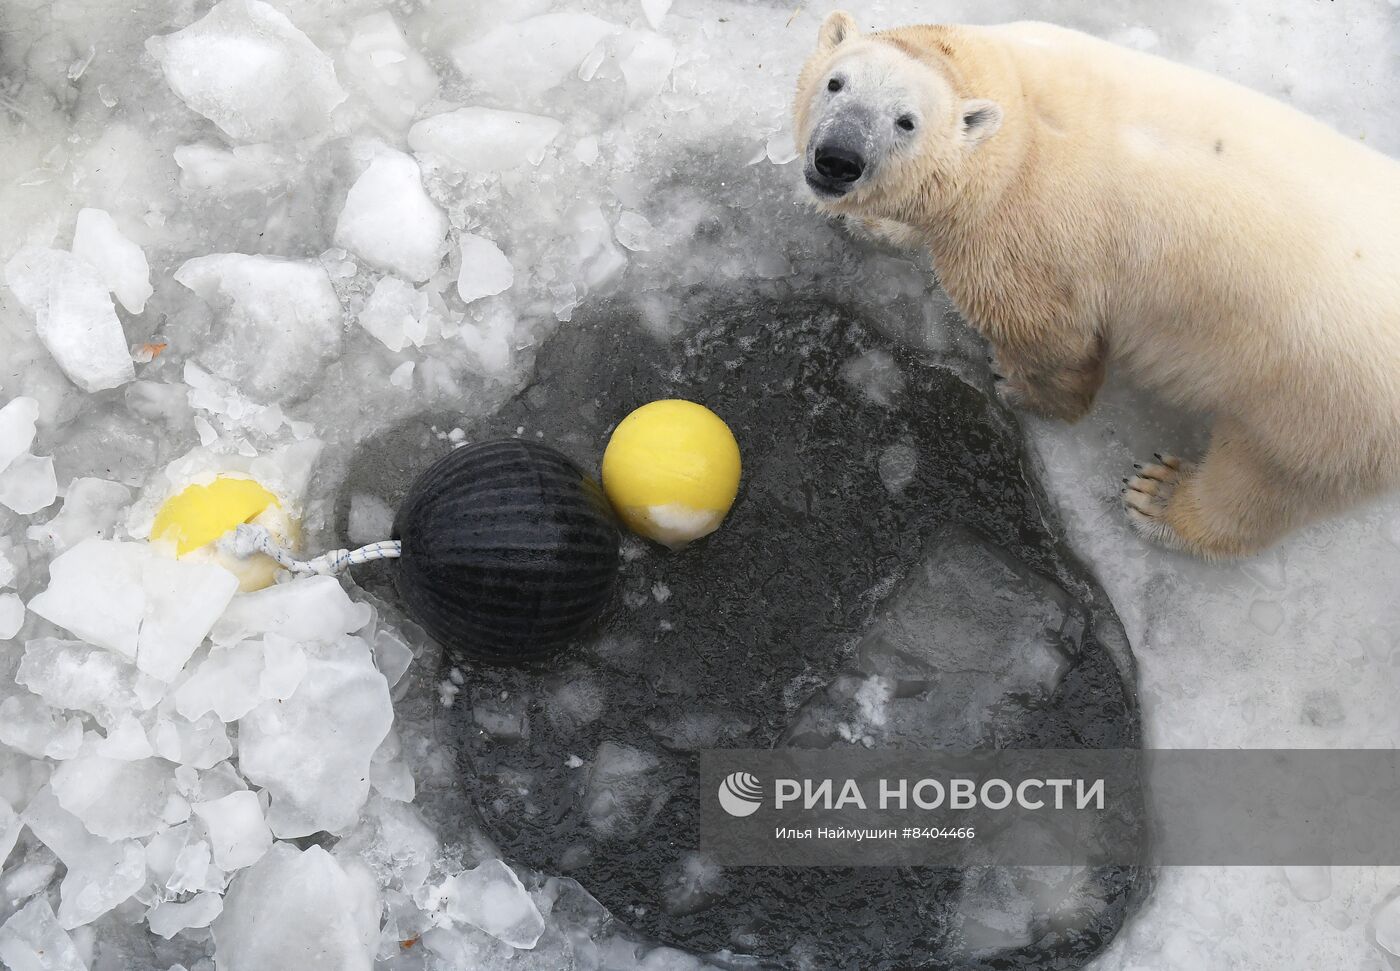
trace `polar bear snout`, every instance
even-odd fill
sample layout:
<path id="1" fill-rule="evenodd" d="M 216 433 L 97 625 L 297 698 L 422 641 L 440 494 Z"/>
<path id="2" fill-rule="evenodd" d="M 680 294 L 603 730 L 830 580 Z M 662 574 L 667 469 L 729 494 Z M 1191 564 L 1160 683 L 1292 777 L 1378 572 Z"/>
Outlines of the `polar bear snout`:
<path id="1" fill-rule="evenodd" d="M 862 176 L 866 167 L 866 161 L 860 152 L 852 147 L 834 143 L 826 143 L 816 147 L 813 153 L 812 167 L 821 188 L 841 194 L 849 190 Z M 810 174 L 809 182 L 813 180 Z"/>

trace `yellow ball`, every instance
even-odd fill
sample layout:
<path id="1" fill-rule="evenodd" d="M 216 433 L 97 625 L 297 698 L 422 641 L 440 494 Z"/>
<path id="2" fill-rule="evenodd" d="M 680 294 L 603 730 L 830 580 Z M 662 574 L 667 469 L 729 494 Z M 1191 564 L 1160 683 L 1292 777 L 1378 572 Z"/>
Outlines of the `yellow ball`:
<path id="1" fill-rule="evenodd" d="M 609 499 L 626 526 L 638 533 L 675 549 L 712 532 L 722 523 L 737 494 L 742 467 L 737 442 L 727 425 L 709 409 L 687 400 L 670 399 L 652 402 L 633 411 L 614 429 L 602 461 L 602 484 Z"/>
<path id="2" fill-rule="evenodd" d="M 152 541 L 174 543 L 177 557 L 214 562 L 234 573 L 244 592 L 260 589 L 273 583 L 279 566 L 263 554 L 241 559 L 225 552 L 217 546 L 219 539 L 239 525 L 250 522 L 265 526 L 275 541 L 284 546 L 294 546 L 299 531 L 294 520 L 286 513 L 276 496 L 255 480 L 221 475 L 208 485 L 190 485 L 166 501 L 156 515 L 151 533 Z"/>

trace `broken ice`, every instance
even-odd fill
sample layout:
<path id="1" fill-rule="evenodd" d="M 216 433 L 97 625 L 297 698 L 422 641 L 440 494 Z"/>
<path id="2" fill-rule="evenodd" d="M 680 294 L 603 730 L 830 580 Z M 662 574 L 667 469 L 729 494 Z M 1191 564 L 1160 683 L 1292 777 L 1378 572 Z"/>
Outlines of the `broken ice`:
<path id="1" fill-rule="evenodd" d="M 73 254 L 96 269 L 100 278 L 126 310 L 134 314 L 140 314 L 153 291 L 149 278 L 149 269 L 146 258 L 140 247 L 123 234 L 109 213 L 99 209 L 86 208 L 78 211 L 72 248 Z"/>
<path id="2" fill-rule="evenodd" d="M 272 845 L 272 835 L 266 824 L 257 795 L 253 791 L 244 790 L 230 793 L 212 801 L 195 803 L 192 808 L 194 813 L 204 824 L 209 834 L 213 860 L 223 871 L 230 872 L 255 864 Z"/>
<path id="3" fill-rule="evenodd" d="M 57 920 L 47 900 L 41 896 L 31 900 L 0 927 L 0 962 L 11 971 L 87 971 L 87 966 L 79 954 L 71 938 Z"/>
<path id="4" fill-rule="evenodd" d="M 306 836 L 320 831 L 339 832 L 353 824 L 369 793 L 369 771 L 372 756 L 389 731 L 393 717 L 386 679 L 374 666 L 368 646 L 359 639 L 345 638 L 339 644 L 323 646 L 308 656 L 306 676 L 287 700 L 262 702 L 239 722 L 239 763 L 246 778 L 267 789 L 273 798 L 267 822 L 278 838 Z"/>
<path id="5" fill-rule="evenodd" d="M 6 281 L 26 310 L 34 317 L 36 332 L 64 374 L 84 391 L 93 392 L 114 388 L 134 379 L 135 372 L 125 335 L 105 283 L 95 267 L 73 255 L 59 250 L 30 247 L 20 250 L 5 266 Z"/>
<path id="6" fill-rule="evenodd" d="M 273 968 L 294 968 L 298 971 L 372 971 L 379 927 L 378 891 L 371 876 L 359 865 L 344 867 L 318 845 L 302 851 L 289 844 L 277 842 L 258 863 L 235 877 L 213 928 L 219 971 L 268 971 Z"/>
<path id="7" fill-rule="evenodd" d="M 465 171 L 487 173 L 501 172 L 540 162 L 546 149 L 563 128 L 562 124 L 554 119 L 525 113 L 480 107 L 468 107 L 427 118 L 414 124 L 408 135 L 409 144 L 415 152 L 434 155 Z"/>
<path id="8" fill-rule="evenodd" d="M 469 924 L 516 948 L 527 949 L 535 947 L 545 928 L 544 920 L 534 902 L 512 869 L 502 861 L 492 859 L 452 877 L 425 896 L 425 900 L 451 920 Z"/>
<path id="9" fill-rule="evenodd" d="M 511 287 L 514 281 L 514 270 L 512 264 L 492 240 L 472 233 L 463 233 L 460 240 L 461 265 L 457 285 L 459 296 L 467 303 L 503 292 Z"/>
<path id="10" fill-rule="evenodd" d="M 372 162 L 351 188 L 337 222 L 334 237 L 336 244 L 349 250 L 377 268 L 396 273 L 414 282 L 425 282 L 435 271 L 441 261 L 443 244 L 449 228 L 448 218 L 424 190 L 418 165 L 412 157 L 381 146 Z"/>
<path id="11" fill-rule="evenodd" d="M 165 558 L 146 545 L 92 539 L 81 543 L 57 557 L 50 566 L 50 585 L 31 601 L 29 609 L 92 644 L 107 648 L 134 662 L 143 671 L 165 682 L 173 680 L 223 611 L 237 589 L 237 578 L 215 564 Z"/>
<path id="12" fill-rule="evenodd" d="M 209 369 L 259 400 L 295 399 L 307 393 L 318 381 L 325 367 L 341 354 L 343 310 L 325 269 L 316 263 L 237 253 L 218 253 L 188 260 L 174 273 L 174 279 L 200 296 L 214 311 L 219 323 L 213 343 L 200 349 L 198 357 Z"/>
<path id="13" fill-rule="evenodd" d="M 330 59 L 281 12 L 260 0 L 224 0 L 184 30 L 148 39 L 146 47 L 157 60 L 173 92 L 193 110 L 210 119 L 235 141 L 254 142 L 304 138 L 326 130 L 332 110 L 346 99 Z"/>
<path id="14" fill-rule="evenodd" d="M 605 38 L 620 32 L 622 28 L 590 14 L 578 13 L 554 13 L 532 17 L 517 23 L 504 24 L 454 49 L 453 59 L 461 73 L 483 94 L 500 99 L 534 99 L 562 83 L 579 68 L 587 55 Z"/>

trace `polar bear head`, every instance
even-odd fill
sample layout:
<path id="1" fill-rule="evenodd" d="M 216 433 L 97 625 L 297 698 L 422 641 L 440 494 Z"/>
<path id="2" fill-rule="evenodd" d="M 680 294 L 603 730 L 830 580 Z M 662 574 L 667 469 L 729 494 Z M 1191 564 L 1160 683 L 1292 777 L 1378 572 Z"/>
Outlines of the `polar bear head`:
<path id="1" fill-rule="evenodd" d="M 938 27 L 916 27 L 863 35 L 850 15 L 839 11 L 828 16 L 820 27 L 817 49 L 801 71 L 795 105 L 795 137 L 804 161 L 805 180 L 820 204 L 836 212 L 902 220 L 941 202 L 929 194 L 953 194 L 963 182 L 977 149 L 1000 130 L 1003 113 L 997 102 L 963 96 L 946 35 Z"/>

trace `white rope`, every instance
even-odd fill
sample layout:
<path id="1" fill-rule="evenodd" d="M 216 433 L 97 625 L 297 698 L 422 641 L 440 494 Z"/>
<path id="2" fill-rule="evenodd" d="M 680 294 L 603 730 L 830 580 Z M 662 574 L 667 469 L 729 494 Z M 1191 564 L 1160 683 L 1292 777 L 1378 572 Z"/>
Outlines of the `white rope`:
<path id="1" fill-rule="evenodd" d="M 225 550 L 240 558 L 246 558 L 256 553 L 264 553 L 292 573 L 326 575 L 340 573 L 350 566 L 377 560 L 398 558 L 401 554 L 401 543 L 397 541 L 381 541 L 356 549 L 336 549 L 306 561 L 295 559 L 290 553 L 276 544 L 265 527 L 252 524 L 242 524 L 222 538 L 221 544 Z"/>

